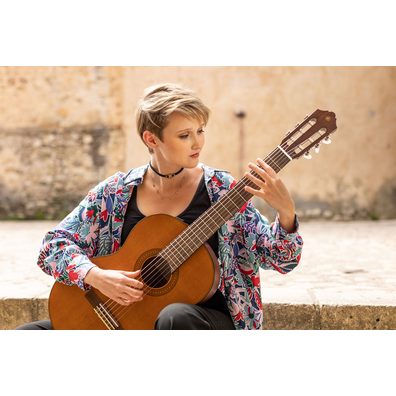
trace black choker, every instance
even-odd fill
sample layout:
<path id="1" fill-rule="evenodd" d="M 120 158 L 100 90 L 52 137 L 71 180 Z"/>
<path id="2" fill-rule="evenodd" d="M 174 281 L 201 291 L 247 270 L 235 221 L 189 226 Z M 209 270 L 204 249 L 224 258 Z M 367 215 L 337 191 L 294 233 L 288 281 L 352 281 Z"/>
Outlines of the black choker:
<path id="1" fill-rule="evenodd" d="M 172 174 L 164 175 L 160 173 L 152 167 L 151 162 L 150 160 L 149 164 L 150 168 L 158 175 L 161 177 L 170 179 L 179 174 L 183 171 L 184 168 L 182 168 L 177 172 Z"/>

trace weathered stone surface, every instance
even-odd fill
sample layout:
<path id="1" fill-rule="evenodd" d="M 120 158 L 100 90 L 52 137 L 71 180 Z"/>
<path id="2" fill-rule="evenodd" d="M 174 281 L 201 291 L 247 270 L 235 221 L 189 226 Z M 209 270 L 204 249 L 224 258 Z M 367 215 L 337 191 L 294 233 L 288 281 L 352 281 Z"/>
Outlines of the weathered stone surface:
<path id="1" fill-rule="evenodd" d="M 34 321 L 47 319 L 49 318 L 48 307 L 48 299 L 22 298 L 9 298 L 7 299 L 0 299 L 0 329 L 5 330 L 11 330 L 23 324 Z"/>
<path id="2" fill-rule="evenodd" d="M 0 111 L 1 115 L 0 130 L 0 219 L 61 219 L 77 205 L 90 189 L 107 177 L 118 171 L 124 170 L 125 152 L 125 136 L 122 127 L 122 92 L 120 82 L 123 69 L 110 67 L 0 67 Z"/>
<path id="3" fill-rule="evenodd" d="M 118 128 L 111 128 L 104 125 L 88 125 L 68 128 L 27 128 L 15 130 L 0 130 L 0 169 L 5 170 L 0 179 L 0 219 L 12 218 L 23 219 L 61 219 L 71 212 L 92 188 L 111 174 L 122 168 L 122 158 L 118 156 L 112 157 L 108 155 L 109 147 L 115 144 L 122 145 L 123 140 L 122 131 Z"/>
<path id="4" fill-rule="evenodd" d="M 312 330 L 319 329 L 318 322 L 318 313 L 313 304 L 304 304 L 292 303 L 288 304 L 276 303 L 263 304 L 263 330 Z"/>
<path id="5" fill-rule="evenodd" d="M 126 167 L 134 167 L 148 160 L 147 152 L 143 150 L 133 122 L 130 116 L 143 90 L 153 83 L 166 81 L 179 82 L 197 91 L 212 110 L 212 116 L 205 132 L 207 144 L 200 158 L 202 162 L 230 171 L 235 178 L 239 179 L 247 169 L 247 163 L 267 155 L 280 143 L 287 131 L 293 129 L 296 123 L 317 109 L 334 111 L 337 116 L 338 131 L 333 135 L 331 146 L 322 144 L 318 155 L 313 151 L 311 160 L 294 161 L 279 173 L 296 202 L 305 203 L 301 218 L 317 218 L 319 208 L 323 217 L 343 220 L 395 218 L 396 202 L 395 198 L 396 138 L 393 126 L 396 122 L 396 67 L 132 67 L 124 69 L 124 124 L 127 140 Z M 240 119 L 235 116 L 235 108 L 243 108 L 246 114 L 242 123 L 242 135 Z M 267 215 L 267 205 L 263 204 L 259 209 Z M 381 131 L 380 138 L 373 134 L 374 130 Z"/>
<path id="6" fill-rule="evenodd" d="M 299 330 L 371 330 L 379 329 L 384 330 L 396 329 L 396 290 L 375 290 L 365 289 L 346 290 L 322 289 L 318 288 L 309 290 L 295 289 L 263 289 L 262 296 L 264 316 L 263 329 L 288 330 L 292 329 Z"/>
<path id="7" fill-rule="evenodd" d="M 305 244 L 300 264 L 296 269 L 287 275 L 282 275 L 275 271 L 260 271 L 262 299 L 264 312 L 264 329 L 395 329 L 396 283 L 396 245 L 393 237 L 396 233 L 396 220 L 368 222 L 302 222 L 301 231 Z M 0 240 L 2 244 L 2 254 L 0 258 L 0 299 L 0 328 L 12 328 L 27 321 L 48 318 L 47 301 L 54 279 L 44 274 L 36 265 L 39 248 L 45 232 L 56 227 L 57 221 L 0 221 Z"/>
<path id="8" fill-rule="evenodd" d="M 306 115 L 318 109 L 335 111 L 338 121 L 338 130 L 332 138 L 331 146 L 322 145 L 318 155 L 314 153 L 311 161 L 294 161 L 281 172 L 281 176 L 296 202 L 300 218 L 343 220 L 396 218 L 395 194 L 396 138 L 393 128 L 396 121 L 396 67 L 90 67 L 84 67 L 0 67 L 0 218 L 60 218 L 78 203 L 91 187 L 117 171 L 125 171 L 148 162 L 148 153 L 136 133 L 134 109 L 145 88 L 155 83 L 176 82 L 196 90 L 212 110 L 211 120 L 206 129 L 206 145 L 199 160 L 209 165 L 229 170 L 237 180 L 242 176 L 248 162 L 267 155 L 280 143 L 286 132 Z M 263 201 L 255 200 L 256 204 L 264 214 L 272 218 L 273 213 Z M 246 115 L 242 120 L 235 115 L 235 109 L 244 109 Z M 373 138 L 373 130 L 381 131 L 380 138 Z"/>
<path id="9" fill-rule="evenodd" d="M 396 306 L 360 305 L 322 305 L 320 308 L 320 325 L 322 330 L 396 330 Z"/>

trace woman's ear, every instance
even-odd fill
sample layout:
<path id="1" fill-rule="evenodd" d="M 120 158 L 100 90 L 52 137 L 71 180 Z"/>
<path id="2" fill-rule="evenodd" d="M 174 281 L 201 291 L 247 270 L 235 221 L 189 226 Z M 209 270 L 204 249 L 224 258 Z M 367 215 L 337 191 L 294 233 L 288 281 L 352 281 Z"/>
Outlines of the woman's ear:
<path id="1" fill-rule="evenodd" d="M 147 130 L 143 133 L 143 139 L 146 144 L 150 149 L 155 150 L 157 147 L 157 137 L 151 132 Z"/>

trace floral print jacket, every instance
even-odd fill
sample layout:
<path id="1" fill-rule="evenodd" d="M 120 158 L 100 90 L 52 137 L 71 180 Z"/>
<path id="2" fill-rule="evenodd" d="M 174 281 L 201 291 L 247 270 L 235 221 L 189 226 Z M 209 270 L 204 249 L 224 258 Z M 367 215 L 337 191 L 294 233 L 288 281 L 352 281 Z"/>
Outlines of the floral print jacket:
<path id="1" fill-rule="evenodd" d="M 262 329 L 262 311 L 259 268 L 275 270 L 285 274 L 293 270 L 299 263 L 303 242 L 298 232 L 298 222 L 296 217 L 295 233 L 288 233 L 279 226 L 278 216 L 271 226 L 267 219 L 259 213 L 249 201 L 228 221 L 218 230 L 219 246 L 219 261 L 221 273 L 219 288 L 225 298 L 236 329 Z M 90 290 L 90 285 L 84 285 L 84 279 L 87 273 L 94 265 L 89 258 L 115 253 L 120 248 L 121 234 L 126 209 L 134 186 L 141 184 L 147 169 L 147 165 L 131 170 L 126 174 L 120 172 L 110 177 L 91 190 L 83 201 L 56 228 L 45 235 L 37 263 L 45 273 L 53 276 L 58 281 L 70 285 L 75 284 L 83 290 Z M 199 164 L 204 169 L 206 186 L 212 205 L 237 183 L 228 173 Z"/>

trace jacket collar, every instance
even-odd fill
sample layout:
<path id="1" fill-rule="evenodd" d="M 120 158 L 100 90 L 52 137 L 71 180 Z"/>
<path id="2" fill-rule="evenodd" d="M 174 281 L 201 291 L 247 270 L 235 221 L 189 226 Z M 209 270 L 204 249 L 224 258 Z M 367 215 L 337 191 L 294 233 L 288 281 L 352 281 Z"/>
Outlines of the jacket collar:
<path id="1" fill-rule="evenodd" d="M 141 184 L 146 173 L 149 165 L 147 164 L 138 168 L 132 169 L 128 172 L 125 178 L 124 185 L 131 185 L 136 186 Z M 217 172 L 224 172 L 229 173 L 226 171 L 210 167 L 200 163 L 197 165 L 200 166 L 204 169 L 205 177 L 205 181 L 207 185 L 209 182 Z"/>
<path id="2" fill-rule="evenodd" d="M 145 165 L 138 168 L 132 169 L 128 172 L 123 183 L 127 186 L 131 185 L 134 186 L 140 185 L 142 182 L 148 167 L 148 164 Z"/>

